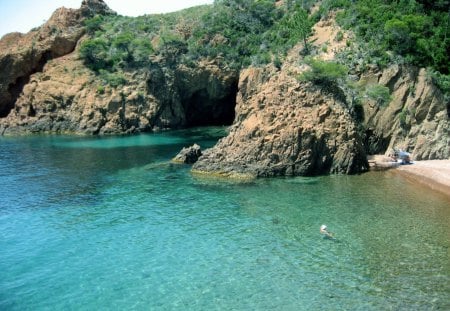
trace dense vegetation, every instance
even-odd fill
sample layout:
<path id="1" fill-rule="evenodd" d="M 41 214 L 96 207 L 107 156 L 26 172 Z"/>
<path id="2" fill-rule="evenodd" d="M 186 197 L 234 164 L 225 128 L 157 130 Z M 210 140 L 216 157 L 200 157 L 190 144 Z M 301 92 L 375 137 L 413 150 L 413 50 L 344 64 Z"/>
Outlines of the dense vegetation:
<path id="1" fill-rule="evenodd" d="M 128 70 L 133 70 L 150 65 L 153 59 L 161 54 L 168 63 L 181 63 L 192 65 L 201 58 L 212 58 L 219 59 L 227 66 L 237 69 L 250 65 L 260 65 L 279 60 L 289 49 L 301 39 L 306 40 L 311 25 L 299 32 L 296 27 L 296 22 L 307 16 L 306 11 L 299 9 L 299 3 L 303 2 L 306 7 L 315 1 L 286 1 L 284 5 L 276 5 L 274 0 L 216 0 L 213 6 L 200 6 L 174 13 L 162 15 L 147 15 L 135 18 L 119 16 L 97 16 L 86 21 L 85 25 L 90 38 L 83 42 L 80 49 L 80 55 L 87 66 L 99 74 L 107 83 L 115 85 L 124 82 L 122 73 Z"/>
<path id="2" fill-rule="evenodd" d="M 365 56 L 366 63 L 373 63 L 383 67 L 392 62 L 412 64 L 421 67 L 428 67 L 432 76 L 437 84 L 448 94 L 450 90 L 449 62 L 450 58 L 450 5 L 448 0 L 429 1 L 425 0 L 360 0 L 356 1 L 348 0 L 328 0 L 323 3 L 320 13 L 325 14 L 332 9 L 339 9 L 336 17 L 339 24 L 346 29 L 350 29 L 356 33 L 359 46 Z"/>
<path id="3" fill-rule="evenodd" d="M 135 18 L 119 16 L 96 16 L 85 23 L 90 38 L 82 43 L 80 54 L 87 66 L 99 74 L 105 82 L 114 86 L 125 82 L 124 72 L 138 69 L 148 66 L 159 56 L 163 56 L 168 65 L 180 63 L 193 67 L 200 58 L 213 58 L 232 68 L 238 69 L 251 65 L 257 66 L 272 62 L 278 67 L 289 49 L 299 41 L 305 42 L 305 54 L 311 53 L 307 41 L 313 23 L 333 10 L 338 10 L 336 17 L 341 26 L 354 32 L 357 42 L 349 43 L 349 48 L 337 60 L 351 71 L 356 62 L 383 67 L 393 62 L 408 63 L 429 68 L 437 84 L 448 94 L 450 90 L 449 66 L 450 42 L 448 0 L 431 1 L 417 0 L 322 0 L 320 9 L 311 15 L 310 8 L 318 1 L 310 0 L 288 0 L 284 1 L 264 0 L 216 0 L 212 6 L 202 6 L 164 15 L 147 15 Z M 317 69 L 322 64 L 314 63 Z M 338 71 L 343 69 L 332 65 Z"/>

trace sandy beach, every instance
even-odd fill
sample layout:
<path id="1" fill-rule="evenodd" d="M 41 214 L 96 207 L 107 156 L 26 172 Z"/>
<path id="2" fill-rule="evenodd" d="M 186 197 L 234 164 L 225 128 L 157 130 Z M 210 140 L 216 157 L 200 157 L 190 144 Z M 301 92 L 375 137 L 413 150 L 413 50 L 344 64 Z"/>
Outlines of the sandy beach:
<path id="1" fill-rule="evenodd" d="M 450 160 L 428 160 L 426 161 L 414 161 L 413 164 L 407 165 L 402 165 L 398 167 L 394 170 L 408 178 L 415 180 L 414 181 L 424 185 L 432 189 L 443 193 L 450 197 Z"/>

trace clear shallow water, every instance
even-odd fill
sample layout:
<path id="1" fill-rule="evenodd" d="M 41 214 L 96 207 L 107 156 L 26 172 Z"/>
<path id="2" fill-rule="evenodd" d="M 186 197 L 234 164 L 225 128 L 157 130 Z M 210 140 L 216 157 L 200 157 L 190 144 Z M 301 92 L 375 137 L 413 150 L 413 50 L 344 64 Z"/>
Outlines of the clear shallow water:
<path id="1" fill-rule="evenodd" d="M 444 197 L 422 189 L 392 173 L 371 173 L 358 176 L 334 176 L 261 180 L 248 183 L 237 183 L 200 178 L 190 175 L 188 166 L 167 163 L 182 147 L 195 142 L 210 147 L 223 132 L 213 128 L 148 135 L 100 138 L 54 137 L 0 138 L 0 310 L 124 310 L 387 310 L 450 310 L 450 202 Z M 323 222 L 337 235 L 337 241 L 323 240 L 318 232 Z"/>

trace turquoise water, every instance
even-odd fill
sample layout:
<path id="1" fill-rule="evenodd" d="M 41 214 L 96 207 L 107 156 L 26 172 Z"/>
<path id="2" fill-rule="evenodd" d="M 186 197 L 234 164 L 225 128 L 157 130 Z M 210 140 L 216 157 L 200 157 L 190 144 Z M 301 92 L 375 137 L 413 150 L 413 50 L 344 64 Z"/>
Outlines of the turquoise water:
<path id="1" fill-rule="evenodd" d="M 370 173 L 358 176 L 329 176 L 310 178 L 265 179 L 244 183 L 199 178 L 190 174 L 188 166 L 172 164 L 168 162 L 181 148 L 194 142 L 210 147 L 223 133 L 222 129 L 211 128 L 134 136 L 99 138 L 61 137 L 49 136 L 0 139 L 0 310 L 405 310 L 450 310 L 450 203 L 445 197 L 422 189 L 392 173 Z M 323 222 L 336 234 L 337 241 L 323 239 L 318 232 Z"/>

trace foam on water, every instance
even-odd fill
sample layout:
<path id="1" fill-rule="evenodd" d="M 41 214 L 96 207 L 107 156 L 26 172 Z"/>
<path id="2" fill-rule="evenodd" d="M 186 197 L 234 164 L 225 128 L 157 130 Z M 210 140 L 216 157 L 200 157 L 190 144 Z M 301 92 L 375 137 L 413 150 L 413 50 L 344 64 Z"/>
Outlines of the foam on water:
<path id="1" fill-rule="evenodd" d="M 2 169 L 0 175 L 0 310 L 76 309 L 179 310 L 310 310 L 449 309 L 450 275 L 449 242 L 449 202 L 442 196 L 421 189 L 392 173 L 371 173 L 358 176 L 329 176 L 309 178 L 283 178 L 240 183 L 199 178 L 189 174 L 189 167 L 168 162 L 181 148 L 194 142 L 209 146 L 224 133 L 216 128 L 159 134 L 99 139 L 62 137 L 2 138 L 0 156 Z M 336 241 L 322 239 L 318 231 L 323 222 L 336 234 Z"/>

